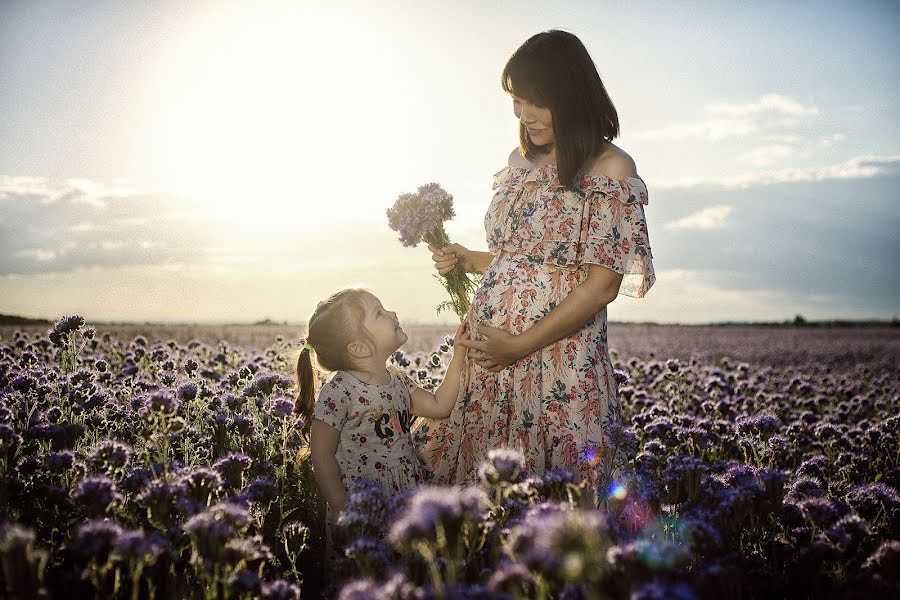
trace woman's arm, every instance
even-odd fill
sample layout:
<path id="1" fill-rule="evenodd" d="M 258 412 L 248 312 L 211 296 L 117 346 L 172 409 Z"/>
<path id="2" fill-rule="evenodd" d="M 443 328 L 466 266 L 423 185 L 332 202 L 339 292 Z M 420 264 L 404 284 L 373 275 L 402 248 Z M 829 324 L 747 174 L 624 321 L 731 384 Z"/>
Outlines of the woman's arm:
<path id="1" fill-rule="evenodd" d="M 314 476 L 326 500 L 331 507 L 335 514 L 335 518 L 346 508 L 347 500 L 347 494 L 340 480 L 340 469 L 335 454 L 340 441 L 340 432 L 330 425 L 318 419 L 314 419 L 310 431 L 310 444 L 311 456 L 314 467 Z"/>
<path id="2" fill-rule="evenodd" d="M 439 274 L 444 275 L 453 269 L 461 259 L 463 271 L 468 273 L 483 274 L 495 256 L 489 252 L 470 250 L 459 244 L 452 244 L 442 248 L 437 248 L 431 245 L 427 247 L 433 252 L 432 259 Z"/>
<path id="3" fill-rule="evenodd" d="M 501 329 L 477 325 L 476 331 L 486 337 L 485 341 L 460 340 L 461 344 L 472 350 L 471 357 L 476 363 L 491 371 L 499 371 L 525 356 L 574 333 L 603 308 L 615 299 L 623 276 L 603 266 L 590 264 L 587 277 L 559 304 L 533 326 L 521 334 L 515 335 Z"/>

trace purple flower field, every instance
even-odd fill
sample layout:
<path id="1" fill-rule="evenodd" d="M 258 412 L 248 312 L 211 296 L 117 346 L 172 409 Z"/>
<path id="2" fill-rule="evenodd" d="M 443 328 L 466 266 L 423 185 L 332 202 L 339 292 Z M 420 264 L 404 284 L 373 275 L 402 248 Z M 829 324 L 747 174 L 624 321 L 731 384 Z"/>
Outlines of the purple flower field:
<path id="1" fill-rule="evenodd" d="M 17 598 L 486 598 L 527 599 L 885 598 L 900 596 L 900 396 L 897 329 L 817 329 L 610 327 L 610 343 L 628 423 L 612 437 L 621 475 L 600 489 L 589 489 L 563 469 L 536 476 L 523 470 L 519 454 L 497 449 L 479 469 L 480 485 L 459 489 L 424 488 L 391 498 L 366 481 L 357 482 L 340 524 L 346 550 L 333 585 L 325 564 L 324 513 L 294 411 L 292 370 L 297 342 L 277 338 L 264 345 L 95 331 L 74 315 L 62 319 L 50 330 L 4 333 L 0 345 L 0 597 Z M 392 358 L 428 388 L 441 380 L 450 341 L 437 339 L 434 346 Z"/>

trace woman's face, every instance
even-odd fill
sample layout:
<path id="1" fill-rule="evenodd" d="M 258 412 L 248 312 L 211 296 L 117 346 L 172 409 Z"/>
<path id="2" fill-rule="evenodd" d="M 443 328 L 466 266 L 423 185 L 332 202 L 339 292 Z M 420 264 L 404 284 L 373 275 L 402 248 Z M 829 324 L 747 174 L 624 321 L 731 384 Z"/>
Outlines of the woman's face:
<path id="1" fill-rule="evenodd" d="M 543 146 L 555 143 L 555 138 L 552 123 L 552 115 L 549 108 L 539 106 L 512 94 L 513 102 L 514 114 L 525 127 L 529 137 L 534 144 L 538 146 Z"/>

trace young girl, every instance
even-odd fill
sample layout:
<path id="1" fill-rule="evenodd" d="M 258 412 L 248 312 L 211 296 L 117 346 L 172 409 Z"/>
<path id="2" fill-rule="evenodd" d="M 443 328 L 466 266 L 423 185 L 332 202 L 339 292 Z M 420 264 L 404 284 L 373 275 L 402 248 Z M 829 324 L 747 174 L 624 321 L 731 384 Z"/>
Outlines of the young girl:
<path id="1" fill-rule="evenodd" d="M 300 388 L 298 408 L 305 421 L 303 434 L 309 441 L 315 476 L 328 505 L 329 523 L 346 507 L 348 484 L 353 477 L 379 480 L 387 494 L 393 494 L 423 482 L 422 472 L 413 445 L 410 427 L 411 415 L 440 419 L 450 415 L 457 400 L 466 350 L 457 344 L 443 381 L 434 393 L 422 389 L 403 371 L 386 364 L 389 357 L 408 340 L 399 323 L 395 312 L 386 310 L 372 293 L 363 289 L 345 289 L 320 302 L 308 322 L 307 343 L 298 360 L 297 370 Z M 309 348 L 315 351 L 318 364 L 335 374 L 324 384 L 315 400 L 316 375 Z M 463 339 L 464 325 L 455 334 L 455 342 Z"/>

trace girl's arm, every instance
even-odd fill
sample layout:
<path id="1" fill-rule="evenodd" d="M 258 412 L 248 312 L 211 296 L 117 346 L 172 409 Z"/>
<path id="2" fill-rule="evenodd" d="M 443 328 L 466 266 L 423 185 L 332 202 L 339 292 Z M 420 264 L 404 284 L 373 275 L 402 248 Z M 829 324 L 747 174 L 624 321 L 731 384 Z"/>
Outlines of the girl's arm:
<path id="1" fill-rule="evenodd" d="M 467 354 L 466 347 L 459 342 L 468 338 L 465 321 L 458 328 L 454 337 L 454 352 L 442 383 L 438 387 L 433 393 L 418 387 L 411 393 L 411 412 L 417 416 L 442 419 L 450 415 L 458 397 L 463 367 Z"/>
<path id="2" fill-rule="evenodd" d="M 331 507 L 335 514 L 335 518 L 346 508 L 347 500 L 347 493 L 340 479 L 341 473 L 335 454 L 340 441 L 340 432 L 330 425 L 318 419 L 314 419 L 310 431 L 310 447 L 316 480 L 326 500 Z"/>
<path id="3" fill-rule="evenodd" d="M 495 372 L 507 367 L 522 358 L 577 331 L 604 307 L 616 298 L 623 276 L 603 266 L 590 264 L 587 277 L 559 304 L 530 328 L 521 334 L 516 335 L 501 329 L 477 325 L 476 332 L 484 336 L 486 341 L 463 340 L 459 342 L 471 350 L 473 360 L 484 368 Z"/>

